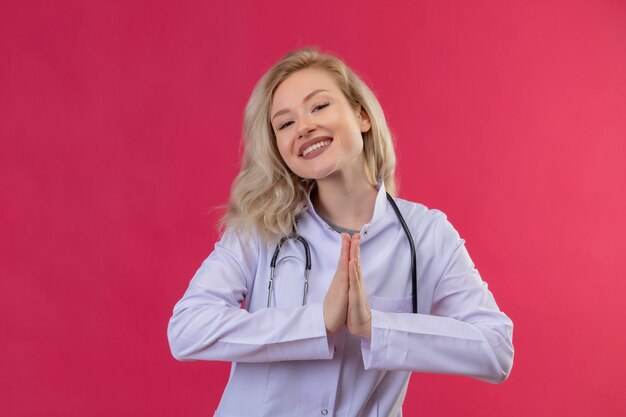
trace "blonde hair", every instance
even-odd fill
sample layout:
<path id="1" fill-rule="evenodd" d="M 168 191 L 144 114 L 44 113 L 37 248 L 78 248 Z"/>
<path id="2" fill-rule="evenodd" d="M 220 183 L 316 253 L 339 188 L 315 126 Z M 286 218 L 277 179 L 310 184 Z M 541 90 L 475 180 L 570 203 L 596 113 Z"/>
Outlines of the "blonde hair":
<path id="1" fill-rule="evenodd" d="M 294 232 L 296 215 L 306 210 L 308 193 L 315 184 L 314 180 L 300 178 L 289 169 L 280 156 L 270 120 L 270 108 L 276 88 L 294 72 L 307 68 L 323 69 L 332 76 L 348 101 L 356 109 L 361 105 L 369 116 L 372 128 L 363 134 L 367 179 L 374 187 L 380 178 L 389 194 L 396 196 L 395 166 L 396 162 L 392 135 L 387 125 L 383 111 L 376 97 L 364 82 L 338 57 L 320 52 L 315 46 L 290 52 L 264 74 L 255 87 L 245 108 L 243 127 L 244 150 L 241 168 L 232 185 L 231 194 L 225 213 L 219 223 L 220 230 L 230 227 L 250 237 L 255 230 L 263 242 L 268 243 Z"/>

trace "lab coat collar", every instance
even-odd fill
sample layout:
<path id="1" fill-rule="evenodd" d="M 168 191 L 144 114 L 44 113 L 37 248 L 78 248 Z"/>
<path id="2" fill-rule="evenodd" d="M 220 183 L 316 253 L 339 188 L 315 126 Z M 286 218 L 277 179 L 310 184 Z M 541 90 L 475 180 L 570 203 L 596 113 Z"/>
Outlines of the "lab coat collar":
<path id="1" fill-rule="evenodd" d="M 386 194 L 386 190 L 383 179 L 378 179 L 377 188 L 378 193 L 375 202 L 374 212 L 371 221 L 365 225 L 366 229 L 369 228 L 369 225 L 373 224 L 380 218 L 384 215 L 388 204 Z M 309 191 L 307 198 L 307 212 L 316 219 L 323 224 L 326 225 L 325 221 L 319 217 L 314 208 L 313 204 L 311 200 L 311 192 L 316 186 L 315 184 Z"/>

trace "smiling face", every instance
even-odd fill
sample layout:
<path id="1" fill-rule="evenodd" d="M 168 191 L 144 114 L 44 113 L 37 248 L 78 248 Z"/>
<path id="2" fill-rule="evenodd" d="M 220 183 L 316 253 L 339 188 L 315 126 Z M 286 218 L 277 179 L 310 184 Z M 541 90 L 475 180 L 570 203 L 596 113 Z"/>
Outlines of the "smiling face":
<path id="1" fill-rule="evenodd" d="M 286 165 L 299 177 L 318 180 L 334 175 L 341 175 L 344 170 L 362 173 L 364 165 L 362 132 L 368 131 L 371 126 L 367 113 L 360 108 L 356 109 L 351 106 L 332 76 L 324 70 L 313 68 L 307 68 L 293 73 L 281 83 L 275 91 L 270 110 L 271 124 L 276 137 L 278 150 Z"/>

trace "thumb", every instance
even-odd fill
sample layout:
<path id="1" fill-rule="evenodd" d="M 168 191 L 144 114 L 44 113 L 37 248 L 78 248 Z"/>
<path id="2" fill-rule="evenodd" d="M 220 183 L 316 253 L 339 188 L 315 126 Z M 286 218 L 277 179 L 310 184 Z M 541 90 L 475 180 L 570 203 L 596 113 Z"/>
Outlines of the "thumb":
<path id="1" fill-rule="evenodd" d="M 347 270 L 349 261 L 350 253 L 351 239 L 347 233 L 341 233 L 342 242 L 341 247 L 341 251 L 338 264 L 338 270 L 343 269 Z"/>

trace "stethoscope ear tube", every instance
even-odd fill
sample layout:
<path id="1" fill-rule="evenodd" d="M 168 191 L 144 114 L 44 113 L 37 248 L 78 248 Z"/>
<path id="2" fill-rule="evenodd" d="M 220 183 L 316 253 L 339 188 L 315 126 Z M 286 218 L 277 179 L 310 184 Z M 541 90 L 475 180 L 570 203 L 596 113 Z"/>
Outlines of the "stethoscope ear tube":
<path id="1" fill-rule="evenodd" d="M 417 313 L 418 309 L 417 296 L 417 287 L 416 264 L 416 252 L 414 242 L 410 231 L 393 198 L 387 192 L 387 199 L 391 204 L 404 230 L 410 245 L 411 253 L 412 286 L 412 301 L 413 313 Z"/>
<path id="2" fill-rule="evenodd" d="M 301 242 L 304 247 L 306 260 L 304 277 L 305 279 L 303 295 L 302 306 L 306 305 L 306 299 L 308 294 L 309 280 L 309 275 L 311 268 L 311 259 L 310 248 L 307 241 L 301 236 L 294 233 L 290 235 L 282 238 L 276 247 L 270 264 L 270 278 L 268 286 L 268 292 L 267 307 L 269 308 L 271 304 L 271 299 L 273 287 L 273 282 L 275 275 L 275 269 L 278 256 L 282 244 L 288 239 L 295 239 Z"/>

